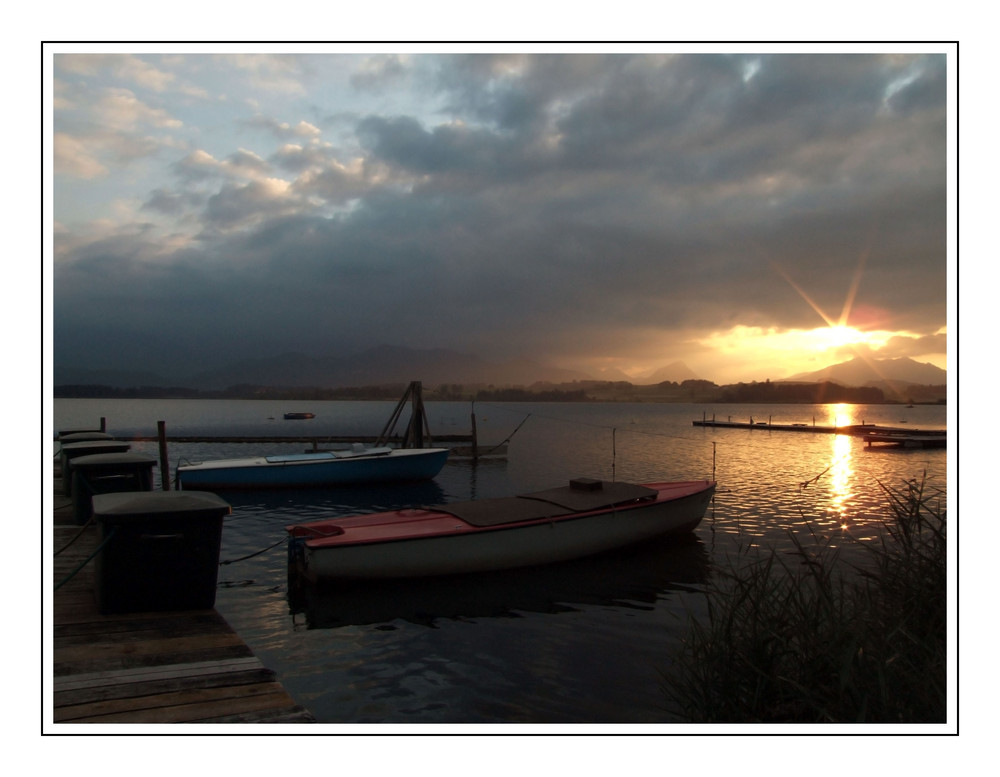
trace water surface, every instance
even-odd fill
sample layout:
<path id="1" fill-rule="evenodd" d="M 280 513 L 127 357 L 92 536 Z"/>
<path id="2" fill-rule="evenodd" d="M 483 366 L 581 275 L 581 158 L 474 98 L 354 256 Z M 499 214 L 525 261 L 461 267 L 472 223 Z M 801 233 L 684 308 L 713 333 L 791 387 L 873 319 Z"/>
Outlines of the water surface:
<path id="1" fill-rule="evenodd" d="M 435 481 L 414 485 L 224 495 L 234 508 L 224 526 L 218 609 L 299 702 L 325 723 L 669 723 L 661 686 L 690 614 L 700 612 L 712 566 L 754 548 L 794 550 L 793 537 L 835 545 L 847 561 L 864 561 L 864 545 L 879 538 L 886 504 L 881 484 L 894 487 L 925 478 L 928 491 L 946 491 L 946 450 L 868 450 L 860 438 L 833 435 L 693 427 L 694 419 L 769 420 L 778 423 L 870 423 L 917 428 L 945 428 L 947 411 L 942 406 L 718 405 L 583 403 L 475 403 L 481 446 L 510 440 L 507 460 L 449 463 Z M 433 580 L 334 588 L 313 586 L 289 602 L 283 527 L 289 523 L 422 504 L 506 495 L 551 487 L 580 476 L 629 481 L 716 479 L 720 487 L 701 527 L 683 542 L 660 542 L 599 557 L 541 568 Z M 102 416 L 115 435 L 154 435 L 159 420 L 171 435 L 377 435 L 394 409 L 395 402 L 311 402 L 204 400 L 58 400 L 54 407 L 56 429 L 93 428 Z M 302 444 L 174 444 L 169 451 L 171 468 L 180 461 L 303 450 Z M 429 403 L 427 408 L 432 434 L 464 434 L 470 429 L 471 403 Z M 282 421 L 287 411 L 315 412 L 311 421 Z M 132 449 L 157 455 L 156 443 L 135 443 Z"/>

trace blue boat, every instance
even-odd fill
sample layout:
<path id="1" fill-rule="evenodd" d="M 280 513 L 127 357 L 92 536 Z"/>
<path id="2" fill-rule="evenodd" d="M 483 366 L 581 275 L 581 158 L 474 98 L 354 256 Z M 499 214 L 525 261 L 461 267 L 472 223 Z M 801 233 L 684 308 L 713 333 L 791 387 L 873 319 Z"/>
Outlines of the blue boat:
<path id="1" fill-rule="evenodd" d="M 449 452 L 448 448 L 400 448 L 380 447 L 368 448 L 356 443 L 352 450 L 265 456 L 180 464 L 176 470 L 177 488 L 200 490 L 302 488 L 427 480 L 436 477 L 446 462 Z"/>

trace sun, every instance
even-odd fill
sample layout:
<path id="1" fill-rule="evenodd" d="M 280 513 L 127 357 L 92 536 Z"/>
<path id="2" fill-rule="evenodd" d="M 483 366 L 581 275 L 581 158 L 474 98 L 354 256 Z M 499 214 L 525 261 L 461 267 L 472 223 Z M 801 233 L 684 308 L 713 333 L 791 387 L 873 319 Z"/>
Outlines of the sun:
<path id="1" fill-rule="evenodd" d="M 814 349 L 822 351 L 842 348 L 846 346 L 866 344 L 871 345 L 875 336 L 871 333 L 862 332 L 853 327 L 838 324 L 817 328 L 808 332 L 807 337 L 814 342 Z"/>

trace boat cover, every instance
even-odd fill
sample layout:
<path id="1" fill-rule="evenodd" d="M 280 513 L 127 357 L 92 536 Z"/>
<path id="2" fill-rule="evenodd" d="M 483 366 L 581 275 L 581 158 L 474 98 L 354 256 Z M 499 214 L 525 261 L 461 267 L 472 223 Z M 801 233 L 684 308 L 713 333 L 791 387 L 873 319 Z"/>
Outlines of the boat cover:
<path id="1" fill-rule="evenodd" d="M 324 461 L 361 457 L 384 456 L 390 454 L 393 449 L 386 447 L 372 448 L 354 449 L 342 451 L 310 452 L 299 454 L 269 455 L 264 458 L 269 463 L 294 463 Z"/>
<path id="2" fill-rule="evenodd" d="M 651 499 L 660 492 L 643 486 L 605 481 L 599 490 L 578 490 L 569 486 L 515 496 L 453 503 L 433 506 L 429 509 L 454 515 L 472 525 L 481 527 L 563 516 L 574 513 L 610 507 L 639 499 Z"/>
<path id="3" fill-rule="evenodd" d="M 521 495 L 521 498 L 547 502 L 564 507 L 573 512 L 594 510 L 642 499 L 649 499 L 657 496 L 659 491 L 644 486 L 621 482 L 603 481 L 599 489 L 580 489 L 567 486 Z"/>
<path id="4" fill-rule="evenodd" d="M 568 514 L 573 511 L 549 503 L 527 499 L 517 496 L 496 498 L 453 503 L 433 506 L 428 509 L 453 515 L 474 526 L 484 527 L 524 521 L 551 518 Z"/>

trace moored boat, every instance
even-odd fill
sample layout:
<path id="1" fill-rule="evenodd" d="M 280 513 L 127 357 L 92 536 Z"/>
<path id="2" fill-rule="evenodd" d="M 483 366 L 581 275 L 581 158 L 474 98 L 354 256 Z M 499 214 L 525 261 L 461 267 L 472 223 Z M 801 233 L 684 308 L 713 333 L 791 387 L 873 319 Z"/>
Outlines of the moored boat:
<path id="1" fill-rule="evenodd" d="M 691 532 L 702 519 L 716 488 L 713 481 L 660 482 L 642 485 L 580 479 L 565 487 L 513 496 L 345 517 L 288 526 L 290 563 L 296 573 L 311 581 L 419 577 L 506 569 L 562 561 L 592 555 L 669 534 Z"/>
<path id="2" fill-rule="evenodd" d="M 286 412 L 283 416 L 285 420 L 306 420 L 315 418 L 315 414 L 310 412 Z"/>
<path id="3" fill-rule="evenodd" d="M 862 438 L 869 448 L 913 448 L 926 449 L 947 447 L 947 437 L 945 433 L 924 433 L 912 434 L 887 433 L 866 435 Z"/>
<path id="4" fill-rule="evenodd" d="M 352 450 L 265 456 L 180 464 L 176 470 L 177 487 L 204 490 L 271 488 L 306 488 L 371 483 L 418 481 L 436 477 L 446 462 L 449 451 L 445 448 L 424 448 L 398 449 L 387 447 L 368 448 L 356 443 Z"/>

